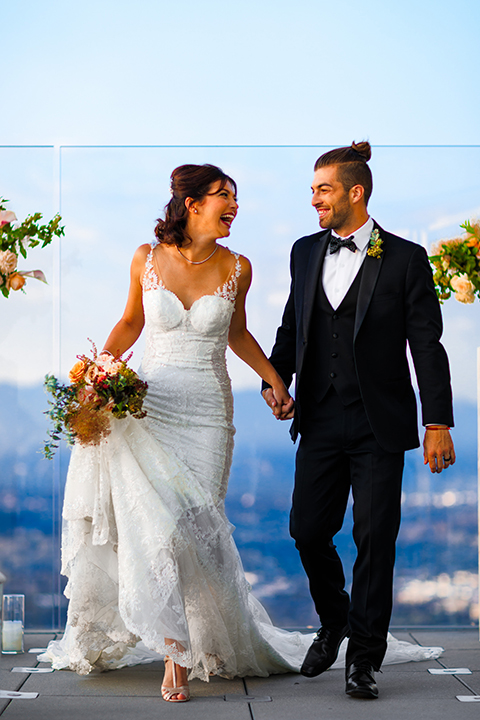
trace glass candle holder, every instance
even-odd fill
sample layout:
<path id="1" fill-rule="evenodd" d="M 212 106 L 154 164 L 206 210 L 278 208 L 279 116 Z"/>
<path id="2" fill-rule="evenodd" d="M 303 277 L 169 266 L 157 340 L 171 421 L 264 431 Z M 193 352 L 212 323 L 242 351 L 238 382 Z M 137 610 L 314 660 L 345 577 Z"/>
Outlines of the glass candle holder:
<path id="1" fill-rule="evenodd" d="M 25 595 L 15 594 L 13 595 L 4 595 L 2 607 L 2 654 L 16 654 L 24 652 L 24 646 L 23 642 L 24 636 L 24 613 Z"/>

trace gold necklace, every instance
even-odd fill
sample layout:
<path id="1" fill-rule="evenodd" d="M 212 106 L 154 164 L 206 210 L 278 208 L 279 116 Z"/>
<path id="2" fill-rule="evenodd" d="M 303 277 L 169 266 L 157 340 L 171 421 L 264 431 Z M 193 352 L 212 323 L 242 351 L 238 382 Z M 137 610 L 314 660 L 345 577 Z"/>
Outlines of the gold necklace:
<path id="1" fill-rule="evenodd" d="M 213 251 L 208 257 L 201 261 L 193 261 L 189 259 L 182 254 L 180 250 L 180 248 L 177 244 L 177 249 L 182 258 L 191 264 L 195 265 L 199 265 L 204 263 L 208 261 L 215 253 L 218 249 L 219 245 L 216 245 L 214 250 Z"/>

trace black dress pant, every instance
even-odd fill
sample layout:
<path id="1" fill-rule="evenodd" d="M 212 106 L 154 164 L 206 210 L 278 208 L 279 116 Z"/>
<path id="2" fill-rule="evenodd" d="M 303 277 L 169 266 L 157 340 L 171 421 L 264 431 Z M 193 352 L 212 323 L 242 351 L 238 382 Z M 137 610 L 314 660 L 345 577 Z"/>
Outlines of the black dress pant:
<path id="1" fill-rule="evenodd" d="M 392 592 L 395 545 L 400 523 L 401 486 L 405 453 L 388 453 L 379 446 L 372 432 L 361 400 L 345 406 L 332 387 L 322 401 L 302 408 L 301 437 L 296 459 L 296 468 L 290 529 L 309 580 L 311 594 L 323 628 L 339 629 L 348 624 L 350 632 L 346 664 L 368 659 L 375 669 L 379 669 L 386 651 L 386 640 L 392 608 Z M 334 535 L 341 529 L 351 486 L 353 497 L 353 536 L 357 551 L 350 599 L 344 588 L 345 580 L 342 564 L 333 542 Z"/>

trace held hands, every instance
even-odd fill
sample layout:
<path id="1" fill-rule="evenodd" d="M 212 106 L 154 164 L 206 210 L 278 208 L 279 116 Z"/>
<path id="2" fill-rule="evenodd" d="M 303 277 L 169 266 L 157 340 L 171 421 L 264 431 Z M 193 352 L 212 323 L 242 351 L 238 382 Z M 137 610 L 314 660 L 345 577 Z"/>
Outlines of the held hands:
<path id="1" fill-rule="evenodd" d="M 432 473 L 439 473 L 443 470 L 454 464 L 456 459 L 453 442 L 448 427 L 443 428 L 437 426 L 431 427 L 426 427 L 423 446 L 424 448 L 424 465 L 429 464 Z"/>
<path id="2" fill-rule="evenodd" d="M 262 394 L 267 404 L 271 409 L 274 416 L 280 420 L 287 420 L 293 418 L 294 414 L 294 401 L 283 384 L 274 388 L 268 388 L 264 390 Z"/>

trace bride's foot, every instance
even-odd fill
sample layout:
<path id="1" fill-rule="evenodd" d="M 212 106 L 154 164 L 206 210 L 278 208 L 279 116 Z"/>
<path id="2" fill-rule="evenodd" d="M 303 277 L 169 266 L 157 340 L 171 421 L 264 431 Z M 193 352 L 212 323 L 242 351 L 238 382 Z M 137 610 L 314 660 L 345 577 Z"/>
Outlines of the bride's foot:
<path id="1" fill-rule="evenodd" d="M 187 673 L 187 669 L 173 662 L 172 659 L 166 656 L 164 660 L 165 664 L 165 673 L 163 683 L 161 689 L 162 698 L 166 701 L 171 702 L 185 702 L 190 700 L 190 693 L 188 685 Z"/>

